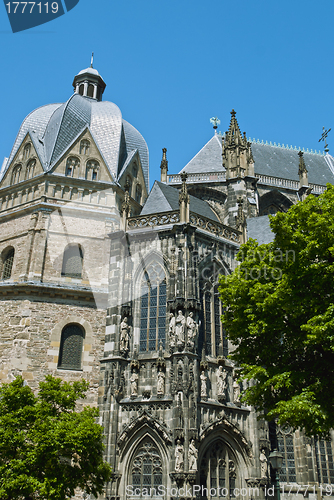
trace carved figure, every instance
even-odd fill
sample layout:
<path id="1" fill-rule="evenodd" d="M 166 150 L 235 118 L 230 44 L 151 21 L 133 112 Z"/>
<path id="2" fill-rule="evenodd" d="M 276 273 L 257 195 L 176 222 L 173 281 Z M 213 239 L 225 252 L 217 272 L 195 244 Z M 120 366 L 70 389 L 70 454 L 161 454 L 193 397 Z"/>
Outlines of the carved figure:
<path id="1" fill-rule="evenodd" d="M 181 471 L 183 470 L 184 462 L 184 448 L 179 439 L 177 440 L 177 444 L 175 448 L 175 471 Z"/>
<path id="2" fill-rule="evenodd" d="M 181 310 L 178 311 L 178 315 L 175 319 L 175 333 L 177 342 L 184 342 L 185 319 L 185 318 L 183 315 Z"/>
<path id="3" fill-rule="evenodd" d="M 233 402 L 235 403 L 239 403 L 240 401 L 240 386 L 238 382 L 237 381 L 237 377 L 238 376 L 234 375 L 233 390 Z"/>
<path id="4" fill-rule="evenodd" d="M 129 348 L 129 334 L 130 326 L 128 325 L 128 321 L 127 317 L 124 317 L 123 321 L 121 322 L 120 329 L 121 333 L 120 334 L 120 350 L 123 351 L 127 351 Z"/>
<path id="5" fill-rule="evenodd" d="M 222 367 L 224 366 L 219 366 L 217 373 L 217 392 L 218 396 L 224 396 L 225 398 L 226 383 L 227 371 Z"/>
<path id="6" fill-rule="evenodd" d="M 205 374 L 203 370 L 200 376 L 201 382 L 201 397 L 207 397 L 207 376 L 206 378 Z"/>
<path id="7" fill-rule="evenodd" d="M 157 376 L 158 381 L 157 382 L 157 394 L 159 394 L 163 395 L 165 391 L 165 375 L 160 365 L 159 370 Z"/>
<path id="8" fill-rule="evenodd" d="M 131 396 L 137 396 L 138 394 L 138 383 L 139 375 L 135 372 L 133 372 L 130 378 L 130 382 Z"/>
<path id="9" fill-rule="evenodd" d="M 193 318 L 193 312 L 190 312 L 188 317 L 187 318 L 186 323 L 188 334 L 188 340 L 191 340 L 195 338 L 197 334 L 198 330 L 198 325 Z"/>
<path id="10" fill-rule="evenodd" d="M 170 313 L 169 318 L 170 316 L 169 327 L 169 334 L 171 341 L 175 341 L 175 318 L 173 313 Z"/>
<path id="11" fill-rule="evenodd" d="M 189 445 L 188 457 L 189 465 L 189 471 L 196 471 L 197 469 L 197 465 L 198 451 L 195 446 L 195 441 L 196 440 L 192 439 Z"/>
<path id="12" fill-rule="evenodd" d="M 267 478 L 268 467 L 267 458 L 265 454 L 265 450 L 263 449 L 261 449 L 260 457 L 261 473 L 261 478 Z"/>

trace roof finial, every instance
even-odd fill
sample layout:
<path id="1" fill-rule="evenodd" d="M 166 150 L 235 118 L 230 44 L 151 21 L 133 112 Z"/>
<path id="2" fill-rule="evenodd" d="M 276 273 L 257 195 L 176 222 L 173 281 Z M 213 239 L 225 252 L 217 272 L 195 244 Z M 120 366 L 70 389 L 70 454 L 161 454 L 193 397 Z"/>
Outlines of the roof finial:
<path id="1" fill-rule="evenodd" d="M 93 68 L 94 53 L 93 51 L 92 54 L 91 59 L 91 63 L 90 67 Z"/>
<path id="2" fill-rule="evenodd" d="M 215 131 L 216 134 L 216 130 L 219 124 L 220 124 L 220 120 L 216 117 L 212 117 L 211 119 L 210 117 L 210 123 L 214 124 L 213 125 L 213 128 Z"/>
<path id="3" fill-rule="evenodd" d="M 329 151 L 328 145 L 327 142 L 327 136 L 328 134 L 331 130 L 331 128 L 327 130 L 326 131 L 324 126 L 323 128 L 323 132 L 321 137 L 318 142 L 322 141 L 326 142 L 325 143 L 324 149 L 327 154 Z"/>

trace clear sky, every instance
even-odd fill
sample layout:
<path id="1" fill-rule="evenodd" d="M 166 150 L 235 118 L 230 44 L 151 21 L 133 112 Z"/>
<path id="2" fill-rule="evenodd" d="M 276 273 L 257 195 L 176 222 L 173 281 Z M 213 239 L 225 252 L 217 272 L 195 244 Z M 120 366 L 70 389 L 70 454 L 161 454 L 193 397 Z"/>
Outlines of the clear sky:
<path id="1" fill-rule="evenodd" d="M 94 64 L 107 84 L 103 99 L 112 101 L 120 107 L 123 117 L 138 129 L 147 141 L 150 153 L 150 181 L 160 177 L 161 149 L 166 146 L 170 173 L 178 172 L 202 147 L 214 133 L 209 118 L 217 115 L 221 121 L 219 129 L 223 132 L 228 128 L 231 108 L 235 108 L 241 130 L 249 137 L 313 149 L 324 148 L 318 142 L 324 126 L 333 129 L 329 134 L 330 153 L 334 154 L 334 105 L 333 98 L 334 0 L 241 0 L 237 1 L 217 0 L 210 1 L 188 0 L 80 0 L 79 4 L 69 12 L 50 23 L 19 33 L 12 34 L 4 5 L 0 9 L 1 77 L 0 166 L 4 157 L 9 155 L 21 122 L 30 111 L 46 103 L 66 101 L 71 95 L 73 76 L 90 65 L 91 51 L 95 53 Z"/>

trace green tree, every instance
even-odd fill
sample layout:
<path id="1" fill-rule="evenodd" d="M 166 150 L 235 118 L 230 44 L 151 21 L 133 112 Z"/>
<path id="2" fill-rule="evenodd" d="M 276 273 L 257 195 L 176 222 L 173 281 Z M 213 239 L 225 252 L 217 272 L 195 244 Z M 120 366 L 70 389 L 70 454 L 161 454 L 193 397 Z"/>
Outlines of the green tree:
<path id="1" fill-rule="evenodd" d="M 229 277 L 220 277 L 220 289 L 223 305 L 227 308 L 222 320 L 235 349 L 231 357 L 241 368 L 241 377 L 254 381 L 244 394 L 244 401 L 254 406 L 268 419 L 278 418 L 280 424 L 288 423 L 294 427 L 303 427 L 308 435 L 325 435 L 334 424 L 334 207 L 334 187 L 328 184 L 325 192 L 319 198 L 309 194 L 306 200 L 291 207 L 287 213 L 279 213 L 269 219 L 275 238 L 271 244 L 261 245 L 251 239 L 241 247 L 237 257 L 241 264 Z"/>
<path id="2" fill-rule="evenodd" d="M 95 408 L 85 407 L 81 412 L 75 411 L 76 403 L 79 398 L 84 398 L 89 384 L 84 380 L 71 383 L 63 382 L 58 378 L 47 376 L 44 382 L 39 383 L 39 391 L 36 396 L 31 388 L 24 384 L 23 378 L 17 377 L 11 384 L 5 384 L 0 387 L 0 500 L 27 499 L 63 500 L 73 496 L 75 488 L 79 487 L 94 495 L 102 492 L 104 483 L 110 479 L 111 471 L 110 466 L 103 461 L 102 427 L 95 422 L 99 411 Z"/>

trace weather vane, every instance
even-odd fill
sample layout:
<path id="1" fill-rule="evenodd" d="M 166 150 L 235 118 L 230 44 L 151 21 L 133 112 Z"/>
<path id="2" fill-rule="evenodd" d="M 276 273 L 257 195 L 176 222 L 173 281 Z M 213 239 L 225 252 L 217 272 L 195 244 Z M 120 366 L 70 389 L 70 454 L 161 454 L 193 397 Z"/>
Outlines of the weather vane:
<path id="1" fill-rule="evenodd" d="M 331 130 L 331 128 L 327 130 L 326 131 L 324 126 L 323 128 L 323 132 L 321 137 L 318 142 L 322 141 L 326 142 L 325 143 L 324 149 L 327 154 L 329 151 L 328 145 L 327 142 L 327 138 L 328 134 Z"/>
<path id="2" fill-rule="evenodd" d="M 214 130 L 216 130 L 219 124 L 220 124 L 220 120 L 216 117 L 212 117 L 211 119 L 210 117 L 210 123 L 214 124 L 213 125 Z"/>
<path id="3" fill-rule="evenodd" d="M 91 59 L 91 63 L 90 67 L 93 68 L 94 53 L 93 51 L 92 54 Z"/>

